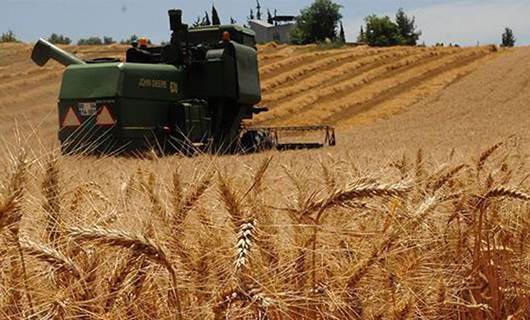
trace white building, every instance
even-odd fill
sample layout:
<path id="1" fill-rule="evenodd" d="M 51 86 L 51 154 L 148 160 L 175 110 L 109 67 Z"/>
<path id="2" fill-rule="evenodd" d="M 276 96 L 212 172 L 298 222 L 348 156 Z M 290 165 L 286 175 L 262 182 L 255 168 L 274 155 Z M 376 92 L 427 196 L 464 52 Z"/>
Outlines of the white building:
<path id="1" fill-rule="evenodd" d="M 294 23 L 290 23 L 274 25 L 264 21 L 254 19 L 248 21 L 250 27 L 256 34 L 256 42 L 259 44 L 271 42 L 273 41 L 277 43 L 286 44 L 291 42 L 291 32 L 296 25 Z"/>

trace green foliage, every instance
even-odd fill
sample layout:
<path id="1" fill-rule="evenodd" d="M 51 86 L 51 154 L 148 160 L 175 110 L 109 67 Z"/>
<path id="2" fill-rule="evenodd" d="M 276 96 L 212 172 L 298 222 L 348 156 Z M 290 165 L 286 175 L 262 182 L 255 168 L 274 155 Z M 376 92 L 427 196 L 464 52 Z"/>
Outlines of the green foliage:
<path id="1" fill-rule="evenodd" d="M 261 4 L 260 4 L 259 0 L 256 0 L 257 5 L 256 8 L 256 18 L 257 20 L 261 20 L 262 18 L 261 8 Z"/>
<path id="2" fill-rule="evenodd" d="M 67 45 L 71 44 L 72 40 L 68 37 L 54 33 L 52 33 L 52 34 L 48 39 L 49 42 L 53 44 L 58 44 Z"/>
<path id="3" fill-rule="evenodd" d="M 516 39 L 514 36 L 513 30 L 510 28 L 506 27 L 504 32 L 502 35 L 502 47 L 514 47 L 516 40 Z"/>
<path id="4" fill-rule="evenodd" d="M 204 26 L 208 26 L 212 24 L 209 16 L 208 12 L 205 12 L 205 15 L 203 19 L 202 24 Z"/>
<path id="5" fill-rule="evenodd" d="M 383 17 L 379 17 L 375 15 L 371 15 L 365 18 L 366 28 L 364 35 L 360 40 L 367 43 L 371 46 L 393 46 L 403 44 L 405 41 L 399 32 L 399 28 L 397 24 L 392 21 L 388 16 Z"/>
<path id="6" fill-rule="evenodd" d="M 399 9 L 396 15 L 394 23 L 388 16 L 380 17 L 375 15 L 371 15 L 365 18 L 365 30 L 362 26 L 358 39 L 359 42 L 364 42 L 372 46 L 388 46 L 403 45 L 416 46 L 422 31 L 418 31 L 415 22 L 415 17 L 409 18 L 403 9 Z"/>
<path id="7" fill-rule="evenodd" d="M 270 24 L 274 24 L 273 16 L 272 15 L 269 9 L 267 9 L 267 22 Z"/>
<path id="8" fill-rule="evenodd" d="M 343 24 L 344 23 L 340 22 L 340 27 L 339 38 L 340 42 L 345 43 L 346 43 L 345 33 L 344 29 Z"/>
<path id="9" fill-rule="evenodd" d="M 398 27 L 399 32 L 404 41 L 402 44 L 411 46 L 415 46 L 421 35 L 421 31 L 416 31 L 415 17 L 409 18 L 401 7 L 396 14 L 396 23 Z"/>
<path id="10" fill-rule="evenodd" d="M 103 43 L 102 39 L 99 37 L 91 37 L 84 39 L 80 39 L 77 43 L 77 45 L 102 45 Z"/>
<path id="11" fill-rule="evenodd" d="M 300 15 L 296 20 L 296 26 L 292 33 L 293 43 L 298 44 L 306 44 L 310 43 L 323 42 L 327 39 L 334 41 L 337 37 L 337 24 L 342 18 L 340 11 L 342 6 L 333 2 L 332 0 L 315 0 L 311 6 L 302 10 Z"/>
<path id="12" fill-rule="evenodd" d="M 114 41 L 112 37 L 109 37 L 105 36 L 104 35 L 103 40 L 104 45 L 110 45 L 116 43 L 116 41 Z"/>
<path id="13" fill-rule="evenodd" d="M 221 22 L 217 11 L 215 7 L 215 6 L 212 5 L 212 25 L 221 25 Z"/>
<path id="14" fill-rule="evenodd" d="M 6 32 L 1 34 L 0 37 L 0 43 L 15 42 L 19 42 L 16 38 L 13 32 L 14 31 L 9 30 Z"/>
<path id="15" fill-rule="evenodd" d="M 134 42 L 138 42 L 138 38 L 139 39 L 137 35 L 134 34 L 127 39 L 120 41 L 120 44 L 130 44 Z"/>

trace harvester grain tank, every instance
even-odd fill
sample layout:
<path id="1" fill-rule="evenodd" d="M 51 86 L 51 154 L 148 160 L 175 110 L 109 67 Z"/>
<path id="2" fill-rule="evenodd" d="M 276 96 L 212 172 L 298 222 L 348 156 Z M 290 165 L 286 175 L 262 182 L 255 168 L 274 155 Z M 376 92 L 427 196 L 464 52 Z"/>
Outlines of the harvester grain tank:
<path id="1" fill-rule="evenodd" d="M 85 61 L 41 39 L 36 44 L 32 53 L 32 60 L 42 67 L 50 58 L 66 66 L 59 95 L 59 139 L 64 153 L 88 152 L 105 153 L 134 152 L 153 148 L 164 153 L 204 151 L 221 152 L 250 152 L 273 148 L 284 149 L 311 148 L 335 144 L 334 130 L 329 127 L 246 128 L 243 122 L 268 109 L 256 106 L 261 100 L 261 93 L 255 35 L 252 30 L 236 25 L 213 26 L 190 28 L 182 22 L 182 10 L 169 10 L 169 17 L 172 34 L 170 43 L 164 46 L 152 47 L 134 45 L 127 50 L 125 63 L 115 59 L 103 58 Z M 279 137 L 305 131 L 322 132 L 326 135 L 322 142 L 283 143 Z"/>

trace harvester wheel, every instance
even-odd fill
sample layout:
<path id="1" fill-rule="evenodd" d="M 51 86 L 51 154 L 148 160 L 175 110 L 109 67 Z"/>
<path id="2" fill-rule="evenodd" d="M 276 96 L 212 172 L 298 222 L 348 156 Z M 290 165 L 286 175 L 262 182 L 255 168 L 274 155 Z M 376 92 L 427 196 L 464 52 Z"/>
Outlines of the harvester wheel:
<path id="1" fill-rule="evenodd" d="M 259 152 L 267 150 L 270 150 L 274 148 L 274 142 L 272 137 L 269 133 L 265 131 L 255 130 L 247 131 L 242 135 L 240 141 L 241 148 L 243 153 L 252 153 Z"/>

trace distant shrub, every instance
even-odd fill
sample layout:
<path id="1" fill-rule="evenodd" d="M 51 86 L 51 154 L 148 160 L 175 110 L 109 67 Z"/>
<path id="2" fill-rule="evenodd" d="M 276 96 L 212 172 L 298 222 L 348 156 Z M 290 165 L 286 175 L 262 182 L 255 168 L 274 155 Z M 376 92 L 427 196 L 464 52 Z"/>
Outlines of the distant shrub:
<path id="1" fill-rule="evenodd" d="M 101 45 L 103 44 L 103 40 L 101 38 L 97 37 L 91 37 L 84 39 L 80 39 L 77 43 L 77 45 Z"/>
<path id="2" fill-rule="evenodd" d="M 134 34 L 127 39 L 122 40 L 121 39 L 120 44 L 130 44 L 134 42 L 137 42 L 139 38 L 138 37 L 138 36 Z"/>
<path id="3" fill-rule="evenodd" d="M 9 30 L 6 32 L 1 34 L 0 39 L 0 43 L 17 42 L 19 42 L 16 38 L 13 32 L 14 31 Z"/>
<path id="4" fill-rule="evenodd" d="M 112 37 L 108 37 L 104 36 L 103 39 L 103 43 L 106 45 L 110 45 L 116 43 L 116 41 L 114 41 Z"/>
<path id="5" fill-rule="evenodd" d="M 52 33 L 52 34 L 48 39 L 49 42 L 55 44 L 60 44 L 67 45 L 71 44 L 72 40 L 68 37 L 54 33 Z"/>
<path id="6" fill-rule="evenodd" d="M 514 47 L 516 40 L 512 29 L 507 27 L 506 27 L 504 32 L 502 35 L 502 47 Z"/>

